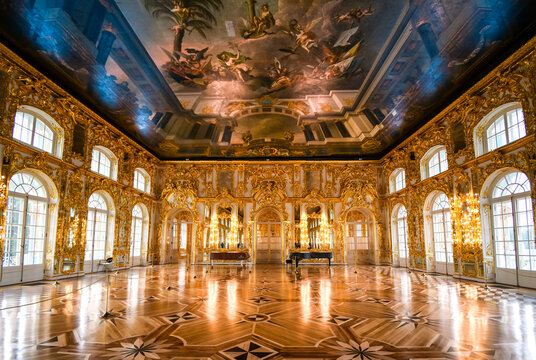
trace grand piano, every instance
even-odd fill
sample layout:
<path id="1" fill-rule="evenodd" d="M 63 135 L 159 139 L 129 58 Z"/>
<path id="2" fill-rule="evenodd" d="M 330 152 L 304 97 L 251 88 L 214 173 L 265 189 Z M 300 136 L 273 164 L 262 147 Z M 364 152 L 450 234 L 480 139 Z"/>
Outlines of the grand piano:
<path id="1" fill-rule="evenodd" d="M 328 266 L 331 266 L 331 260 L 333 256 L 332 252 L 320 252 L 313 251 L 309 252 L 293 252 L 289 255 L 291 260 L 295 260 L 295 265 L 297 270 L 299 263 L 299 261 L 306 259 L 328 259 Z"/>

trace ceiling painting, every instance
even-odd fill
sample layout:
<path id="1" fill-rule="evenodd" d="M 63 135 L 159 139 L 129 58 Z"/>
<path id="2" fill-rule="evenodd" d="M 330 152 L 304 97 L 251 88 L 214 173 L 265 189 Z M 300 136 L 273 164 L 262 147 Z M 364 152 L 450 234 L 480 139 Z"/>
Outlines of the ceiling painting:
<path id="1" fill-rule="evenodd" d="M 43 72 L 162 159 L 253 158 L 378 158 L 395 146 L 516 49 L 520 36 L 528 38 L 534 31 L 536 4 L 528 0 L 224 0 L 5 0 L 1 5 L 0 39 Z"/>

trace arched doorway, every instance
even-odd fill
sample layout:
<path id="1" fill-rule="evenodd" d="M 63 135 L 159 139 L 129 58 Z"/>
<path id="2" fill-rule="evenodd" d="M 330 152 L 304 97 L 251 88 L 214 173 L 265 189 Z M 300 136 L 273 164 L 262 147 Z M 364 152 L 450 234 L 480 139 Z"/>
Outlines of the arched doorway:
<path id="1" fill-rule="evenodd" d="M 181 209 L 177 209 L 170 212 L 165 223 L 166 229 L 166 239 L 163 245 L 164 247 L 164 256 L 163 258 L 165 263 L 178 263 L 179 259 L 186 257 L 191 254 L 193 239 L 193 217 L 189 210 Z"/>
<path id="2" fill-rule="evenodd" d="M 374 247 L 373 230 L 372 226 L 373 222 L 370 216 L 358 210 L 351 210 L 346 217 L 346 259 L 347 263 L 370 263 L 374 255 Z"/>
<path id="3" fill-rule="evenodd" d="M 271 209 L 266 209 L 257 217 L 256 228 L 256 263 L 282 263 L 282 228 L 281 219 L 278 213 Z"/>
<path id="4" fill-rule="evenodd" d="M 130 266 L 139 266 L 146 262 L 146 252 L 148 236 L 148 225 L 149 219 L 147 210 L 144 204 L 138 204 L 134 206 L 132 213 L 131 238 Z"/>
<path id="5" fill-rule="evenodd" d="M 536 250 L 534 234 L 534 224 L 530 181 L 525 173 L 511 170 L 496 177 L 492 182 L 489 193 L 489 199 L 491 213 L 486 225 L 491 229 L 490 233 L 493 244 L 496 281 L 501 283 L 536 288 Z"/>
<path id="6" fill-rule="evenodd" d="M 453 274 L 454 268 L 452 238 L 452 230 L 450 208 L 450 203 L 447 195 L 440 191 L 433 191 L 427 198 L 425 202 L 425 207 L 424 216 L 426 224 L 425 233 L 427 248 L 427 253 L 434 257 L 434 271 L 445 274 Z"/>
<path id="7" fill-rule="evenodd" d="M 32 172 L 19 172 L 12 176 L 8 185 L 8 198 L 6 212 L 6 223 L 4 247 L 2 266 L 2 276 L 0 280 L 2 284 L 40 280 L 44 278 L 45 262 L 45 257 L 47 246 L 47 236 L 51 223 L 51 216 L 49 207 L 51 196 L 50 192 L 55 190 L 47 186 L 48 181 Z"/>
<path id="8" fill-rule="evenodd" d="M 99 264 L 106 259 L 107 249 L 111 246 L 111 242 L 113 238 L 114 222 L 113 202 L 110 196 L 103 191 L 97 191 L 90 196 L 88 202 L 88 211 L 86 237 L 86 243 L 84 263 L 84 269 L 86 273 L 99 271 Z M 111 257 L 111 252 L 107 254 Z"/>
<path id="9" fill-rule="evenodd" d="M 408 229 L 407 220 L 407 212 L 405 206 L 399 203 L 393 210 L 391 221 L 391 236 L 393 256 L 393 264 L 405 267 L 408 267 L 409 262 L 408 256 L 409 256 L 407 240 Z"/>

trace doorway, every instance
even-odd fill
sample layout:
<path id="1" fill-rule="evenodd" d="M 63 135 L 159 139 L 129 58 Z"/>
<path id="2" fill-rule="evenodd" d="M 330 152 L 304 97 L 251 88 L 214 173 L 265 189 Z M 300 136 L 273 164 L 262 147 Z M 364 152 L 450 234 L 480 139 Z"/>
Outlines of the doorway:
<path id="1" fill-rule="evenodd" d="M 282 229 L 280 216 L 273 210 L 269 209 L 269 210 L 264 211 L 258 216 L 257 223 L 256 246 L 256 263 L 282 263 L 282 240 L 281 231 Z"/>

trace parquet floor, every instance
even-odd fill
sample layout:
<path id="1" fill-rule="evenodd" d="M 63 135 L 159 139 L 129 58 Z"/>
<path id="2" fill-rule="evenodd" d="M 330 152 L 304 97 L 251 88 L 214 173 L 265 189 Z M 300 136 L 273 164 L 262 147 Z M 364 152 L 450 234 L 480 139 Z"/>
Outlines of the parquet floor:
<path id="1" fill-rule="evenodd" d="M 512 287 L 466 282 L 447 277 L 376 266 L 301 266 L 297 274 L 291 265 L 259 265 L 242 268 L 232 265 L 203 266 L 166 265 L 121 271 L 110 279 L 109 318 L 100 318 L 106 309 L 107 282 L 104 273 L 61 281 L 60 285 L 44 282 L 0 288 L 0 358 L 41 359 L 225 359 L 251 360 L 264 359 L 509 359 L 536 359 L 536 292 Z"/>

